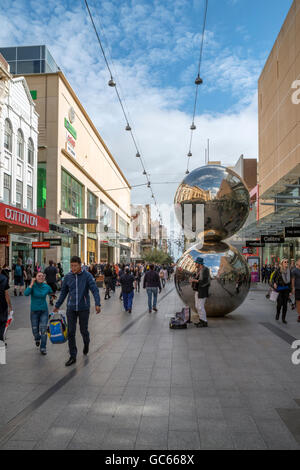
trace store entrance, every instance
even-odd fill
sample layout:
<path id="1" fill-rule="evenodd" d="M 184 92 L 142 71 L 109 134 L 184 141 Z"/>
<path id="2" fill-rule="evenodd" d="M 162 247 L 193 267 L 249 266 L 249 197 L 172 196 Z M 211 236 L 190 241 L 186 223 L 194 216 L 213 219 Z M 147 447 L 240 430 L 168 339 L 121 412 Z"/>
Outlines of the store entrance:
<path id="1" fill-rule="evenodd" d="M 31 246 L 31 245 L 23 243 L 13 242 L 12 243 L 12 264 L 16 263 L 18 258 L 22 258 L 22 263 L 25 265 L 29 264 L 34 265 L 34 251 Z"/>

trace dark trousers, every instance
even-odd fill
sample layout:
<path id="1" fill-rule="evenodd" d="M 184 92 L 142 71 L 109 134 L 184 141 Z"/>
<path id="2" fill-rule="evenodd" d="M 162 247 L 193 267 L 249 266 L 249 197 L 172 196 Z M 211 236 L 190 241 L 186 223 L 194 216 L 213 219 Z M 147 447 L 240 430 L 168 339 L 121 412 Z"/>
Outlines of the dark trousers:
<path id="1" fill-rule="evenodd" d="M 289 291 L 290 290 L 280 291 L 277 300 L 277 318 L 279 318 L 281 309 L 282 307 L 282 320 L 285 320 L 286 318 L 287 309 L 287 305 L 289 297 Z"/>
<path id="2" fill-rule="evenodd" d="M 6 324 L 8 317 L 8 309 L 2 310 L 0 308 L 0 340 L 3 341 L 4 341 L 4 333 L 6 325 Z"/>
<path id="3" fill-rule="evenodd" d="M 130 309 L 131 311 L 132 307 L 133 299 L 134 295 L 134 291 L 133 291 L 129 293 L 122 292 L 123 298 L 123 302 L 124 308 L 126 311 Z"/>
<path id="4" fill-rule="evenodd" d="M 77 354 L 76 339 L 76 334 L 77 318 L 79 318 L 80 331 L 83 339 L 84 345 L 88 345 L 90 341 L 90 336 L 88 330 L 89 310 L 79 311 L 67 310 L 68 332 L 68 341 L 70 356 L 76 358 Z"/>

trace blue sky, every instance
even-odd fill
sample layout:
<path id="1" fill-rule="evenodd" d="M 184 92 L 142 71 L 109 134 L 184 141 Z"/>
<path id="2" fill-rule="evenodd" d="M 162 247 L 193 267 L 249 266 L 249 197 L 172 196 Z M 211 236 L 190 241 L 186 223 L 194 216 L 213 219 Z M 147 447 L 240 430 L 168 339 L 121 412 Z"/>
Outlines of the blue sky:
<path id="1" fill-rule="evenodd" d="M 160 184 L 169 181 L 180 182 L 185 173 L 192 111 L 205 0 L 88 0 L 95 18 L 109 61 L 113 59 L 113 72 L 126 103 L 126 108 L 150 177 L 153 187 L 159 203 L 172 203 L 177 184 L 170 185 Z M 190 169 L 203 165 L 207 138 L 211 140 L 211 160 L 221 160 L 223 164 L 234 164 L 242 153 L 247 157 L 258 157 L 257 129 L 257 80 L 293 0 L 209 0 L 206 34 L 201 75 L 204 81 L 199 98 Z M 138 184 L 145 181 L 137 161 L 130 136 L 124 131 L 125 123 L 113 89 L 106 85 L 109 77 L 93 30 L 82 0 L 49 0 L 45 3 L 38 0 L 1 0 L 0 5 L 0 46 L 46 44 L 82 102 L 117 161 L 132 184 Z M 149 203 L 149 190 L 143 188 L 132 191 L 132 202 Z"/>

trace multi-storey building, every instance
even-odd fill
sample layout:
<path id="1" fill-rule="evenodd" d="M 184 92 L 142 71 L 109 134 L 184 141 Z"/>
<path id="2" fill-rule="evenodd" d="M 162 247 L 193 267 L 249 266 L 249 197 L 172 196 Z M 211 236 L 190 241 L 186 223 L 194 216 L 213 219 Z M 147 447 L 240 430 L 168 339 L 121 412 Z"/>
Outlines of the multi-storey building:
<path id="1" fill-rule="evenodd" d="M 33 100 L 24 77 L 12 78 L 9 72 L 9 67 L 1 55 L 0 59 L 1 79 L 0 116 L 0 254 L 0 265 L 6 263 L 10 265 L 20 256 L 24 263 L 34 263 L 34 253 L 31 242 L 36 241 L 36 232 L 48 232 L 49 225 L 47 220 L 37 215 L 37 159 L 38 137 L 38 117 Z"/>
<path id="2" fill-rule="evenodd" d="M 96 262 L 119 262 L 122 254 L 124 260 L 130 258 L 129 226 L 130 222 L 130 185 L 68 81 L 53 59 L 46 46 L 33 46 L 29 47 L 5 48 L 0 49 L 13 68 L 14 73 L 24 73 L 39 116 L 38 171 L 38 181 L 37 204 L 39 214 L 48 218 L 50 222 L 50 231 L 47 237 L 51 239 L 51 248 L 40 252 L 41 263 L 45 263 L 50 259 L 63 262 L 65 271 L 69 269 L 70 256 L 79 255 L 85 263 Z"/>

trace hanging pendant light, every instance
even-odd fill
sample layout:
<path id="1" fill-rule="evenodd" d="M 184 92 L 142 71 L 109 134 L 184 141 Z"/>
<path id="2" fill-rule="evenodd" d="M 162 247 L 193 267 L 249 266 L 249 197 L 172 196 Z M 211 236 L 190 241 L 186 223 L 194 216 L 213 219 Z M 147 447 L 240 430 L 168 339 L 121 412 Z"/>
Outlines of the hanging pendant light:
<path id="1" fill-rule="evenodd" d="M 127 123 L 125 130 L 127 131 L 131 131 L 131 128 L 129 124 Z"/>
<path id="2" fill-rule="evenodd" d="M 185 173 L 187 175 L 190 173 L 188 169 Z"/>
<path id="3" fill-rule="evenodd" d="M 193 122 L 190 128 L 192 130 L 196 130 L 196 126 L 195 126 L 194 122 Z"/>
<path id="4" fill-rule="evenodd" d="M 198 75 L 195 81 L 196 86 L 197 85 L 199 85 L 203 84 L 203 80 L 201 78 L 199 74 Z"/>
<path id="5" fill-rule="evenodd" d="M 144 169 L 143 174 L 143 175 L 147 175 L 146 171 Z"/>
<path id="6" fill-rule="evenodd" d="M 188 157 L 192 157 L 192 152 L 190 150 L 189 153 L 187 155 Z"/>
<path id="7" fill-rule="evenodd" d="M 136 157 L 139 158 L 141 157 L 140 153 L 138 152 L 137 151 Z"/>
<path id="8" fill-rule="evenodd" d="M 111 87 L 115 87 L 116 85 L 116 84 L 112 77 L 111 78 L 108 83 L 109 86 Z"/>

